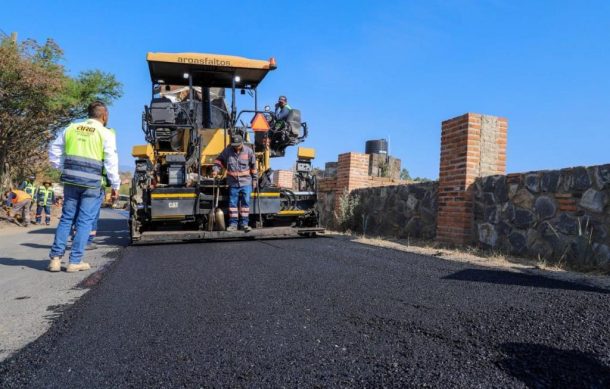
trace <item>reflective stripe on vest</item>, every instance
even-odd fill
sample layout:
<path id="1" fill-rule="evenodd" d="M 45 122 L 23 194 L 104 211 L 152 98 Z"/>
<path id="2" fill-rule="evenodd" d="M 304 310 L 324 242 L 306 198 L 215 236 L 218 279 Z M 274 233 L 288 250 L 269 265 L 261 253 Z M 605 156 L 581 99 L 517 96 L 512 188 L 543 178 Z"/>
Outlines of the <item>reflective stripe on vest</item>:
<path id="1" fill-rule="evenodd" d="M 35 185 L 34 187 L 33 183 L 27 183 L 23 190 L 31 196 L 34 196 L 35 190 Z"/>
<path id="2" fill-rule="evenodd" d="M 74 123 L 69 126 L 65 133 L 65 154 L 61 179 L 62 182 L 88 188 L 100 188 L 102 180 L 103 158 L 103 139 L 99 128 L 102 124 L 91 119 L 81 123 Z"/>
<path id="3" fill-rule="evenodd" d="M 233 177 L 248 176 L 250 176 L 250 171 L 246 170 L 244 171 L 237 171 L 235 172 L 231 171 L 227 171 L 227 174 Z"/>
<path id="4" fill-rule="evenodd" d="M 42 204 L 46 206 L 46 205 L 50 205 L 52 204 L 48 204 L 49 200 L 52 196 L 50 196 L 53 192 L 52 188 L 47 189 L 46 187 L 43 186 L 39 187 L 38 192 L 37 201 Z"/>

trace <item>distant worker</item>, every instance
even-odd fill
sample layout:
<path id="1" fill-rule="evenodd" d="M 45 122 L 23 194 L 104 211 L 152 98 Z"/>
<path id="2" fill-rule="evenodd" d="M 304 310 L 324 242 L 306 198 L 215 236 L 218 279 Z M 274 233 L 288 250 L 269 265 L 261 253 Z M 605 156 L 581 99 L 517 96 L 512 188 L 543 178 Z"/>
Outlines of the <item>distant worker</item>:
<path id="1" fill-rule="evenodd" d="M 239 228 L 247 232 L 251 231 L 249 224 L 249 215 L 250 211 L 249 206 L 253 185 L 257 179 L 257 164 L 255 154 L 251 148 L 243 144 L 243 139 L 241 135 L 233 135 L 231 138 L 231 144 L 225 148 L 215 161 L 212 172 L 212 176 L 216 177 L 221 169 L 226 169 L 227 175 L 227 184 L 229 187 L 229 225 L 226 231 L 235 231 Z"/>
<path id="2" fill-rule="evenodd" d="M 34 200 L 37 198 L 37 190 L 35 184 L 35 176 L 31 175 L 20 185 L 18 189 L 22 190 L 29 194 L 32 198 Z M 35 202 L 35 201 L 32 201 L 29 210 L 31 210 Z"/>
<path id="3" fill-rule="evenodd" d="M 27 227 L 30 222 L 30 209 L 32 201 L 31 195 L 23 190 L 16 189 L 12 189 L 4 193 L 7 200 L 7 205 L 12 205 L 12 211 L 13 217 L 17 215 L 21 211 L 21 216 L 22 226 Z M 9 218 L 12 222 L 14 220 L 9 213 Z"/>
<path id="4" fill-rule="evenodd" d="M 35 182 L 35 176 L 29 176 L 19 187 L 18 189 L 22 190 L 29 194 L 33 198 L 35 198 L 36 191 Z"/>
<path id="5" fill-rule="evenodd" d="M 278 101 L 275 105 L 275 111 L 276 119 L 280 121 L 286 121 L 290 112 L 292 109 L 288 103 L 287 104 L 287 100 L 286 96 L 279 96 Z"/>
<path id="6" fill-rule="evenodd" d="M 45 223 L 47 226 L 50 225 L 51 217 L 51 207 L 54 202 L 55 198 L 54 192 L 50 181 L 44 181 L 42 186 L 37 189 L 37 199 L 36 220 L 36 224 L 41 224 L 42 216 L 43 210 L 45 214 Z"/>
<path id="7" fill-rule="evenodd" d="M 108 122 L 109 113 L 105 104 L 96 100 L 88 106 L 88 119 L 83 122 L 76 122 L 69 125 L 50 146 L 49 157 L 51 164 L 62 171 L 60 179 L 64 186 L 64 194 L 62 214 L 50 253 L 49 271 L 56 272 L 61 271 L 61 258 L 64 254 L 72 225 L 75 224 L 76 230 L 66 271 L 75 272 L 90 269 L 90 265 L 82 260 L 86 243 L 100 205 L 100 192 L 104 167 L 112 189 L 111 196 L 116 200 L 120 183 L 118 168 L 118 157 L 116 149 L 116 139 L 113 133 L 105 127 Z"/>

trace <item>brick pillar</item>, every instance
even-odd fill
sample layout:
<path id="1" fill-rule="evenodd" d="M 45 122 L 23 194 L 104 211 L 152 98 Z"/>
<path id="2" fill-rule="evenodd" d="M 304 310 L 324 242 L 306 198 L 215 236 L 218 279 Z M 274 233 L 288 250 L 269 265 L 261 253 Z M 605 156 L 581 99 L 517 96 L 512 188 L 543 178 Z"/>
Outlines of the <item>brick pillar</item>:
<path id="1" fill-rule="evenodd" d="M 287 170 L 276 170 L 273 177 L 274 185 L 280 188 L 293 189 L 293 182 L 294 172 Z"/>
<path id="2" fill-rule="evenodd" d="M 369 156 L 368 154 L 350 152 L 348 153 L 340 154 L 338 158 L 337 175 L 337 188 L 341 190 L 346 189 L 349 191 L 366 186 L 368 182 Z"/>
<path id="3" fill-rule="evenodd" d="M 506 173 L 506 162 L 507 119 L 494 116 L 469 113 L 464 115 L 442 122 L 441 155 L 439 178 L 437 228 L 436 239 L 441 242 L 460 245 L 472 243 L 474 238 L 473 229 L 473 210 L 472 185 L 478 177 Z"/>
<path id="4" fill-rule="evenodd" d="M 369 155 L 361 153 L 348 152 L 350 153 L 339 154 L 337 168 L 337 177 L 335 203 L 335 209 L 338 209 L 339 199 L 346 189 L 349 192 L 355 189 L 366 187 L 368 185 Z"/>

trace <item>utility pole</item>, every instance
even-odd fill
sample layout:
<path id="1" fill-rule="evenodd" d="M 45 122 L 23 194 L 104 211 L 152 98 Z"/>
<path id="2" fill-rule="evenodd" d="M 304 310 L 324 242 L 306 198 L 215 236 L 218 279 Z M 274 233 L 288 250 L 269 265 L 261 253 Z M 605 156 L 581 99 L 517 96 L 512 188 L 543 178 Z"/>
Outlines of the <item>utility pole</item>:
<path id="1" fill-rule="evenodd" d="M 11 35 L 11 41 L 16 44 L 17 42 L 17 32 L 12 32 Z"/>

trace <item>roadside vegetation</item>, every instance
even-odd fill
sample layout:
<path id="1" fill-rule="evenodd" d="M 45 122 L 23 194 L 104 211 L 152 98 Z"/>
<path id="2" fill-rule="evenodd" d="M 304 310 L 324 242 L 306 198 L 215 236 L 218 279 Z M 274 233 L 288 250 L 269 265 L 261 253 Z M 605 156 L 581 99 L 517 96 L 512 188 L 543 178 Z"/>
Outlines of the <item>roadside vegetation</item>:
<path id="1" fill-rule="evenodd" d="M 110 104 L 122 95 L 122 85 L 114 75 L 96 69 L 83 71 L 74 76 L 65 68 L 62 48 L 50 38 L 43 44 L 29 38 L 20 42 L 15 37 L 0 36 L 0 188 L 3 192 L 14 182 L 19 182 L 29 175 L 36 175 L 40 178 L 47 178 L 57 182 L 59 174 L 49 167 L 47 160 L 47 148 L 58 132 L 73 120 L 86 117 L 86 107 L 92 100 L 100 100 Z"/>

